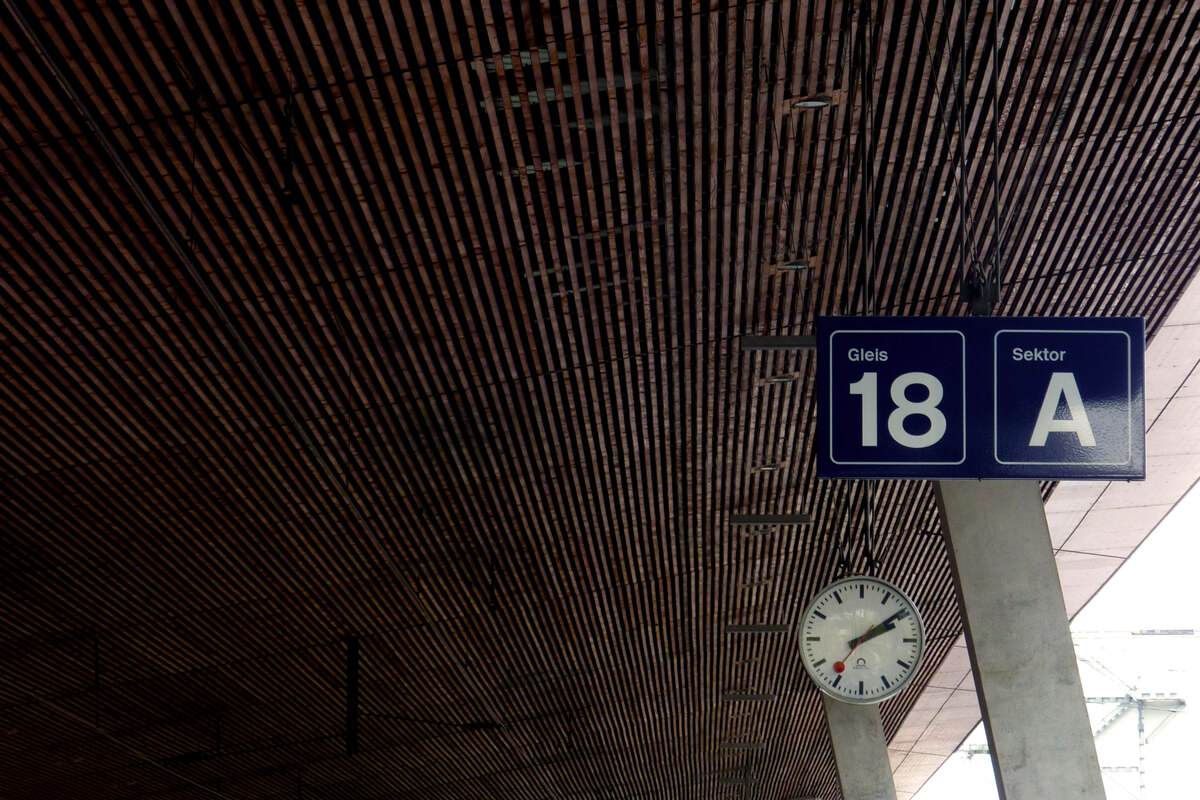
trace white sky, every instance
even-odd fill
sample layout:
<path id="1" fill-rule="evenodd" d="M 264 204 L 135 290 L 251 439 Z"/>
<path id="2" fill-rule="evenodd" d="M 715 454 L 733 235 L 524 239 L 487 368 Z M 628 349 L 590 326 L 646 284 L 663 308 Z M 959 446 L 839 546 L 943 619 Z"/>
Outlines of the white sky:
<path id="1" fill-rule="evenodd" d="M 1172 800 L 1197 796 L 1194 761 L 1200 756 L 1200 636 L 1129 636 L 1129 631 L 1175 629 L 1200 630 L 1200 487 L 1197 483 L 1072 622 L 1084 690 L 1087 696 L 1120 696 L 1136 686 L 1135 693 L 1176 692 L 1188 705 L 1180 712 L 1148 711 L 1145 718 L 1147 733 L 1166 722 L 1145 748 L 1146 800 Z M 969 757 L 961 747 L 925 785 L 913 800 L 994 800 L 997 796 L 990 759 L 986 754 Z M 1097 750 L 1102 768 L 1136 766 L 1138 762 L 1136 711 L 1130 711 L 1097 738 Z M 1103 775 L 1108 799 L 1139 798 L 1139 775 L 1133 772 L 1108 772 Z M 1094 723 L 1116 707 L 1112 705 L 1088 704 Z M 980 724 L 964 744 L 986 744 L 985 732 Z"/>

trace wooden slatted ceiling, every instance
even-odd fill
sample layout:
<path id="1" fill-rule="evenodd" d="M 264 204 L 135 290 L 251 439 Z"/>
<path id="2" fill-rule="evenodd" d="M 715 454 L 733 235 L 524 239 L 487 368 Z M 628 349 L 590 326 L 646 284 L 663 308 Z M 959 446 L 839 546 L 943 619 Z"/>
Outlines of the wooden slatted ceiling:
<path id="1" fill-rule="evenodd" d="M 727 624 L 789 624 L 814 590 L 837 574 L 840 543 L 854 569 L 865 569 L 864 533 L 872 508 L 882 574 L 908 588 L 925 611 L 933 640 L 924 680 L 961 630 L 929 491 L 920 483 L 830 485 L 813 477 L 815 362 L 810 354 L 741 352 L 742 333 L 810 334 L 820 313 L 956 314 L 964 256 L 992 259 L 999 196 L 1005 314 L 1144 315 L 1152 333 L 1197 267 L 1196 8 L 1169 2 L 1001 4 L 993 49 L 991 5 L 794 3 L 422 4 L 36 4 L 6 0 L 0 16 L 2 245 L 0 355 L 0 510 L 3 528 L 0 634 L 0 794 L 8 798 L 566 798 L 839 796 L 816 694 L 801 673 L 790 636 L 726 634 Z M 361 753 L 344 754 L 346 638 L 362 643 Z M 730 513 L 812 513 L 813 528 L 731 529 Z M 887 731 L 896 731 L 920 687 L 881 707 Z M 799 113 L 790 102 L 820 92 L 837 98 L 831 109 Z M 721 703 L 725 692 L 775 693 L 774 702 Z M 813 271 L 778 273 L 779 263 L 812 257 Z M 720 742 L 757 742 L 763 750 L 721 750 Z"/>

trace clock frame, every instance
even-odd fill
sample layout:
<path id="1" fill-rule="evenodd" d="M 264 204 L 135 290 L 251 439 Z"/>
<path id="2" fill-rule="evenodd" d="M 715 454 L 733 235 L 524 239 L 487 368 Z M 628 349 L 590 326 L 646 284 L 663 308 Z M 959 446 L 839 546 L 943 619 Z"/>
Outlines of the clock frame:
<path id="1" fill-rule="evenodd" d="M 919 671 L 925 652 L 926 634 L 919 610 L 907 594 L 889 582 L 868 576 L 853 576 L 838 580 L 822 589 L 810 602 L 801 617 L 798 634 L 803 666 L 821 691 L 841 701 L 856 704 L 877 704 L 904 690 Z"/>

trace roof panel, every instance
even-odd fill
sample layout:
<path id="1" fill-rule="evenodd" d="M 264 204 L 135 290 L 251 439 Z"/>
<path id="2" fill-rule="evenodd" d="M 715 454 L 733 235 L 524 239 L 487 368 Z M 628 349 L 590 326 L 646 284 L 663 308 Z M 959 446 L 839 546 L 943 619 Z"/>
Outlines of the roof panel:
<path id="1" fill-rule="evenodd" d="M 840 571 L 876 569 L 913 593 L 930 624 L 931 652 L 918 686 L 882 707 L 893 734 L 962 631 L 928 487 L 910 482 L 832 485 L 813 476 L 815 357 L 741 350 L 743 334 L 812 334 L 819 314 L 959 314 L 963 269 L 1001 256 L 1002 314 L 1142 314 L 1153 333 L 1195 270 L 1197 168 L 1188 104 L 1194 79 L 1196 10 L 1146 2 L 991 7 L 849 6 L 838 1 L 656 4 L 402 3 L 102 6 L 4 2 L 0 66 L 8 77 L 0 117 L 0 304 L 0 506 L 4 618 L 0 630 L 0 793 L 14 797 L 436 797 L 595 798 L 838 795 L 816 693 L 802 675 L 786 634 L 728 634 L 727 624 L 791 624 L 807 596 Z M 360 753 L 344 754 L 348 638 L 360 641 Z M 810 513 L 811 527 L 731 528 L 733 513 Z M 729 691 L 776 693 L 773 703 L 721 703 Z M 801 113 L 793 102 L 828 93 L 831 107 Z M 764 741 L 761 750 L 720 750 L 721 742 Z"/>

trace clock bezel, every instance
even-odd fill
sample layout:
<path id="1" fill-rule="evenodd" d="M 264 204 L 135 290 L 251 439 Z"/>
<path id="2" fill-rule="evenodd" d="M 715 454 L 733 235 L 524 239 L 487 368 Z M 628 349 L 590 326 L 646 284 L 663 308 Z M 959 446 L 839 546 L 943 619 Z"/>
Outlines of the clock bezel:
<path id="1" fill-rule="evenodd" d="M 913 681 L 923 664 L 928 642 L 927 634 L 921 610 L 908 593 L 891 582 L 880 578 L 862 575 L 844 577 L 822 587 L 807 604 L 800 618 L 796 633 L 800 650 L 802 666 L 809 677 L 822 693 L 836 700 L 855 705 L 878 705 L 904 691 Z M 844 584 L 857 584 L 866 582 L 885 589 L 896 595 L 911 608 L 917 623 L 918 645 L 915 661 L 902 679 L 892 683 L 882 694 L 870 697 L 856 698 L 842 694 L 830 689 L 817 670 L 810 665 L 803 641 L 805 627 L 819 601 Z"/>

